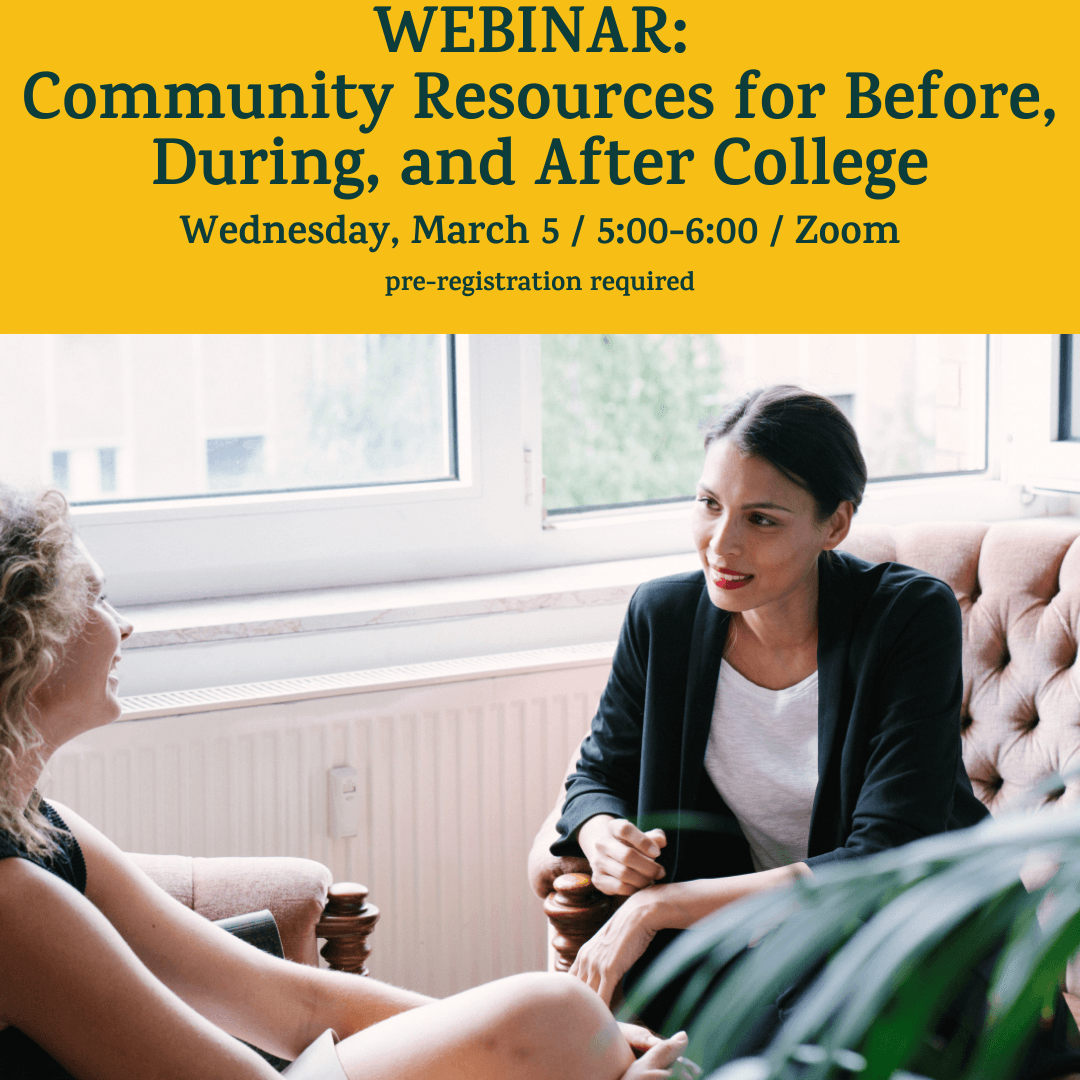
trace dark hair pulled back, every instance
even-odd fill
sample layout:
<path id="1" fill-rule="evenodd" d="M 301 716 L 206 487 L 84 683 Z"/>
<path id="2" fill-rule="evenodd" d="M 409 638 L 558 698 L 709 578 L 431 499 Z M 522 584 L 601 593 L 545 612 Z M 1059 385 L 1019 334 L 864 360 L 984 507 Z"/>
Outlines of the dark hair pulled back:
<path id="1" fill-rule="evenodd" d="M 777 385 L 750 392 L 733 403 L 705 432 L 705 447 L 720 439 L 729 439 L 740 452 L 763 459 L 812 495 L 817 505 L 819 519 L 827 519 L 845 499 L 857 509 L 862 499 L 867 481 L 866 465 L 853 427 L 838 407 L 827 398 L 791 385 Z"/>

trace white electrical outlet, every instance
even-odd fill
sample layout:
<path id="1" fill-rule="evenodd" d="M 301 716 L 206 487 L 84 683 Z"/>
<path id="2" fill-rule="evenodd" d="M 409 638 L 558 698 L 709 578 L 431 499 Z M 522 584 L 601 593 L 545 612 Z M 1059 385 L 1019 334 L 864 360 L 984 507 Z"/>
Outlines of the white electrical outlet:
<path id="1" fill-rule="evenodd" d="M 359 831 L 360 805 L 359 778 L 358 770 L 351 766 L 337 766 L 328 770 L 328 831 L 330 839 L 335 839 L 356 836 Z"/>

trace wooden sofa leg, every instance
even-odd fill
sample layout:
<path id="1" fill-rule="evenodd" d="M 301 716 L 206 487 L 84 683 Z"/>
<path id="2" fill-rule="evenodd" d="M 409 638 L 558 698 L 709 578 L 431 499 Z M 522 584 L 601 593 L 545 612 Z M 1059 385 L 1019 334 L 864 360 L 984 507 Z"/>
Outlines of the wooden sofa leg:
<path id="1" fill-rule="evenodd" d="M 555 966 L 558 971 L 565 972 L 570 968 L 580 948 L 608 919 L 622 898 L 604 895 L 592 885 L 591 875 L 583 873 L 570 873 L 556 878 L 552 884 L 552 891 L 544 902 L 544 911 L 556 932 L 552 945 L 557 955 Z"/>
<path id="2" fill-rule="evenodd" d="M 368 972 L 365 962 L 372 951 L 366 942 L 380 916 L 379 910 L 374 905 L 366 903 L 368 890 L 366 886 L 348 882 L 332 884 L 328 891 L 328 901 L 321 918 L 316 927 L 316 937 L 327 940 L 320 953 L 332 969 L 366 976 Z"/>

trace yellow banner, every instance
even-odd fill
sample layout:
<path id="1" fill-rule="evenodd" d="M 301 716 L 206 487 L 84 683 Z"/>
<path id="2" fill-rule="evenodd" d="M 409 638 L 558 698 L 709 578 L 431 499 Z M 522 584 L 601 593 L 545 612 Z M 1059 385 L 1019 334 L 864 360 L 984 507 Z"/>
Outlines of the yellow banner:
<path id="1" fill-rule="evenodd" d="M 814 5 L 786 0 L 770 4 L 325 5 L 189 3 L 178 8 L 119 1 L 106 10 L 82 4 L 23 5 L 9 17 L 3 69 L 6 235 L 5 332 L 592 331 L 1024 331 L 1066 325 L 1076 308 L 1077 81 L 1075 4 Z"/>

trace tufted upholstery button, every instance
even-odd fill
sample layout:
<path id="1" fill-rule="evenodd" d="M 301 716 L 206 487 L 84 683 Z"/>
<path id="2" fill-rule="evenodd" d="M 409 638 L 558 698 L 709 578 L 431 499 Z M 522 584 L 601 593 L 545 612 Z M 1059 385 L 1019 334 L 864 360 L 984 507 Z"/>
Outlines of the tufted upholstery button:
<path id="1" fill-rule="evenodd" d="M 985 776 L 971 776 L 973 783 L 982 802 L 989 807 L 995 802 L 1004 784 L 1002 776 L 995 770 L 991 769 Z"/>
<path id="2" fill-rule="evenodd" d="M 1064 795 L 1066 789 L 1062 782 L 1061 786 L 1055 788 L 1045 794 L 1044 801 L 1044 805 L 1055 803 Z"/>

